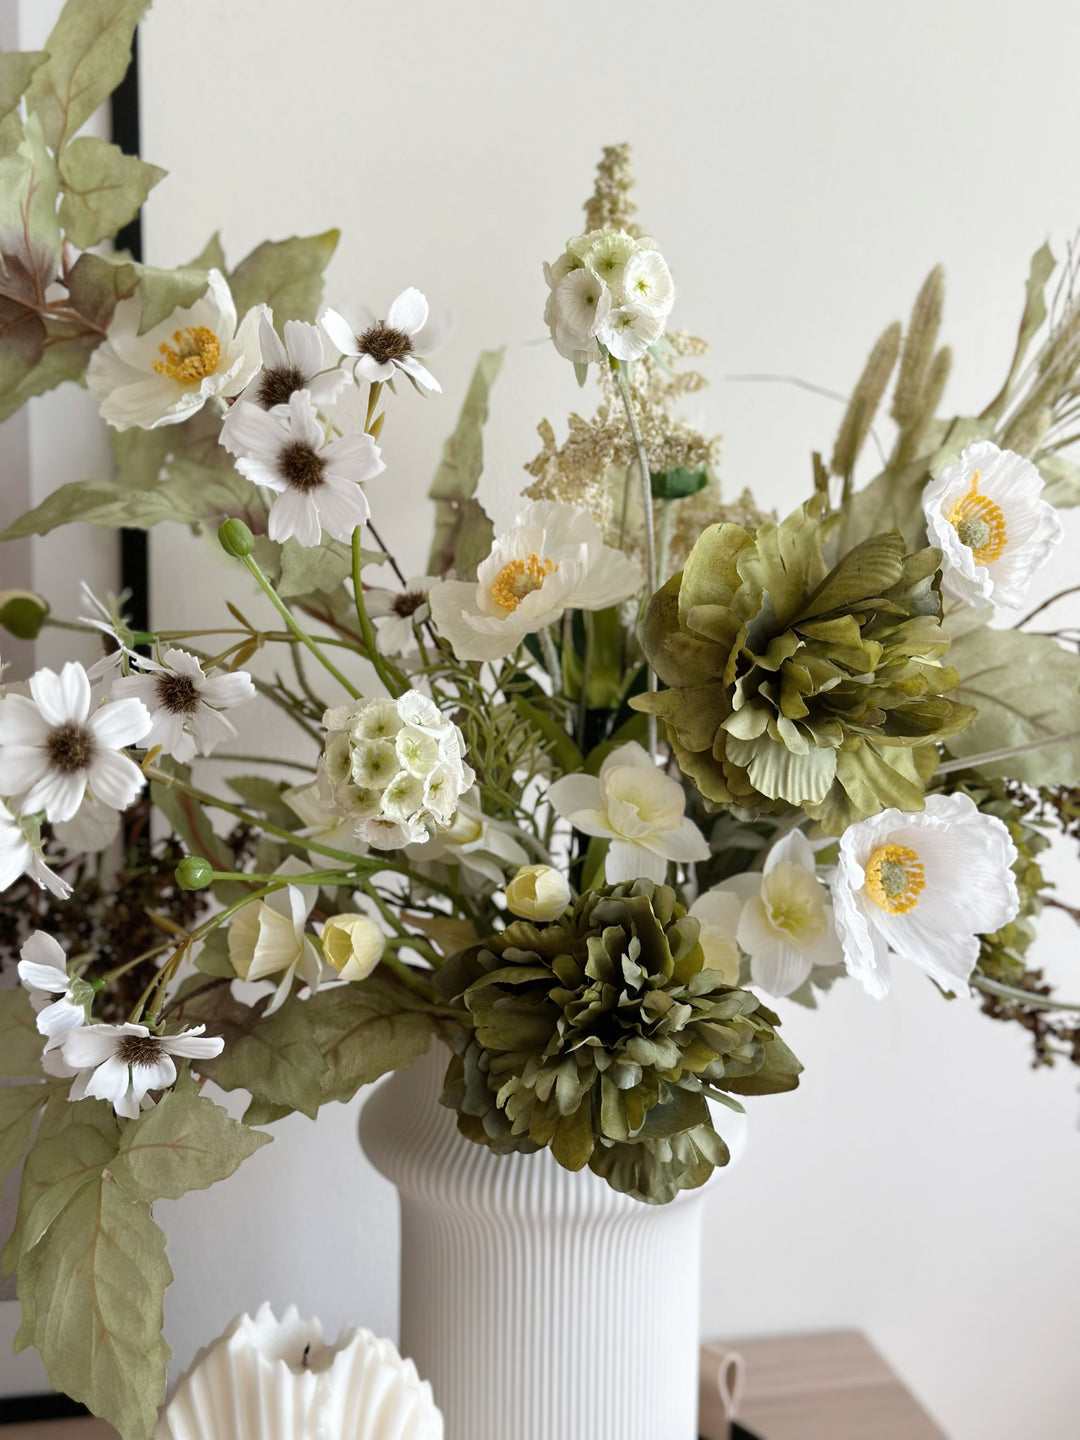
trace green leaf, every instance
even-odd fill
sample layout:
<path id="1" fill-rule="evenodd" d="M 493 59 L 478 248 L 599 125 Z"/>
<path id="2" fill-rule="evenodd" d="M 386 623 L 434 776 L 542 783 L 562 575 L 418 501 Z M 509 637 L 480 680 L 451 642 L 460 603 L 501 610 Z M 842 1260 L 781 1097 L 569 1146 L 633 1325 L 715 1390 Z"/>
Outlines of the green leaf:
<path id="1" fill-rule="evenodd" d="M 47 151 L 37 120 L 30 116 L 24 137 L 15 152 L 0 161 L 0 398 L 17 389 L 42 358 L 48 333 L 41 311 L 46 302 L 47 290 L 60 268 L 61 238 L 56 216 L 57 178 L 55 163 Z"/>
<path id="2" fill-rule="evenodd" d="M 240 317 L 258 303 L 266 303 L 273 311 L 278 328 L 288 319 L 313 321 L 322 299 L 324 271 L 336 248 L 340 231 L 332 230 L 309 237 L 293 237 L 284 241 L 264 242 L 240 262 L 228 279 Z"/>
<path id="3" fill-rule="evenodd" d="M 27 992 L 21 987 L 0 992 L 0 1076 L 15 1078 L 38 1078 L 42 1077 L 41 1060 L 44 1043 L 44 1037 L 37 1031 L 35 1017 Z"/>
<path id="4" fill-rule="evenodd" d="M 202 974 L 216 978 L 236 979 L 236 972 L 228 953 L 227 926 L 221 926 L 214 930 L 200 945 L 194 960 L 195 965 Z"/>
<path id="5" fill-rule="evenodd" d="M 208 281 L 207 271 L 183 267 L 169 270 L 143 265 L 138 265 L 141 311 L 138 333 L 142 335 L 171 316 L 175 310 L 188 308 L 205 293 Z"/>
<path id="6" fill-rule="evenodd" d="M 488 417 L 490 391 L 502 365 L 503 351 L 483 351 L 474 371 L 454 433 L 445 442 L 441 461 L 428 493 L 436 504 L 435 532 L 427 568 L 431 575 L 445 575 L 453 569 L 464 579 L 474 578 L 477 562 L 489 552 L 493 534 L 491 523 L 474 497 L 483 466 L 483 427 Z"/>
<path id="7" fill-rule="evenodd" d="M 107 327 L 112 318 L 119 301 L 133 295 L 138 285 L 137 267 L 129 262 L 119 262 L 88 253 L 80 256 L 63 282 L 67 287 L 71 304 L 79 313 L 96 325 Z"/>
<path id="8" fill-rule="evenodd" d="M 44 598 L 28 591 L 9 590 L 0 592 L 0 626 L 18 639 L 31 640 L 36 638 L 49 612 L 50 607 Z"/>
<path id="9" fill-rule="evenodd" d="M 124 1129 L 119 1152 L 109 1169 L 132 1199 L 150 1202 L 161 1198 L 175 1199 L 192 1190 L 206 1188 L 232 1174 L 246 1158 L 270 1141 L 271 1137 L 256 1133 L 231 1118 L 222 1106 L 199 1094 L 171 1091 L 154 1107 Z"/>
<path id="10" fill-rule="evenodd" d="M 35 1117 L 48 1095 L 48 1089 L 42 1084 L 27 1085 L 0 1085 L 0 1185 L 8 1172 L 16 1167 L 23 1158 L 31 1139 Z"/>
<path id="11" fill-rule="evenodd" d="M 59 151 L 122 80 L 130 63 L 133 34 L 137 23 L 149 5 L 149 0 L 95 0 L 91 5 L 82 0 L 68 0 L 46 43 L 48 60 L 35 70 L 27 94 L 28 108 L 39 116 L 46 139 L 54 151 Z"/>
<path id="12" fill-rule="evenodd" d="M 1054 639 L 1011 629 L 992 629 L 984 623 L 985 613 L 966 610 L 946 615 L 945 627 L 953 638 L 945 659 L 960 675 L 959 685 L 948 698 L 976 707 L 977 717 L 966 729 L 948 741 L 950 751 L 958 758 L 971 757 L 1005 748 L 1037 743 L 1037 749 L 978 767 L 987 778 L 1005 776 L 1034 785 L 1074 785 L 1080 782 L 1080 656 L 1063 649 Z M 1042 744 L 1058 734 L 1070 739 L 1054 744 Z"/>
<path id="13" fill-rule="evenodd" d="M 80 249 L 86 249 L 113 235 L 135 216 L 152 188 L 166 176 L 166 171 L 132 156 L 126 155 L 116 146 L 92 137 L 81 137 L 72 141 L 61 154 L 59 162 L 60 185 L 64 193 L 59 212 L 59 220 L 70 241 Z"/>
<path id="14" fill-rule="evenodd" d="M 515 709 L 549 742 L 548 752 L 562 774 L 573 773 L 583 768 L 583 758 L 581 752 L 560 721 L 550 713 L 520 696 L 515 696 L 513 701 Z"/>
<path id="15" fill-rule="evenodd" d="M 204 270 L 217 269 L 224 274 L 226 270 L 226 265 L 224 252 L 220 238 L 220 232 L 215 231 L 201 252 L 189 264 L 187 268 L 195 270 Z"/>
<path id="16" fill-rule="evenodd" d="M 294 828 L 297 820 L 296 814 L 282 797 L 290 787 L 286 782 L 276 782 L 264 777 L 250 776 L 235 776 L 228 779 L 227 783 L 247 808 L 256 810 L 272 823 L 287 829 Z"/>
<path id="17" fill-rule="evenodd" d="M 1049 503 L 1062 509 L 1080 505 L 1080 465 L 1059 454 L 1052 454 L 1039 459 L 1038 468 L 1046 484 L 1041 497 Z"/>
<path id="18" fill-rule="evenodd" d="M 315 1042 L 327 1065 L 322 1088 L 324 1100 L 348 1101 L 361 1086 L 371 1083 L 390 1071 L 406 1067 L 427 1052 L 434 1030 L 434 1020 L 429 1014 L 403 1009 L 401 996 L 374 978 L 340 989 L 324 990 L 303 1003 L 312 1024 Z"/>
<path id="19" fill-rule="evenodd" d="M 708 472 L 703 469 L 690 471 L 683 466 L 665 471 L 652 473 L 650 477 L 653 499 L 671 501 L 692 496 L 707 486 L 709 482 Z"/>
<path id="20" fill-rule="evenodd" d="M 162 1336 L 164 1293 L 173 1276 L 166 1258 L 164 1235 L 152 1220 L 149 1205 L 130 1199 L 113 1177 L 104 1174 L 77 1192 L 20 1269 L 19 1294 L 25 1317 L 15 1343 L 18 1349 L 34 1343 L 40 1351 L 54 1387 L 81 1403 L 119 1431 L 124 1440 L 149 1440 L 157 1423 L 157 1409 L 166 1396 L 166 1365 L 171 1353 Z"/>
<path id="21" fill-rule="evenodd" d="M 35 71 L 47 58 L 46 51 L 34 52 L 0 52 L 0 119 L 5 119 L 15 110 Z"/>
<path id="22" fill-rule="evenodd" d="M 1047 317 L 1045 286 L 1057 265 L 1048 244 L 1044 243 L 1032 258 L 1025 290 L 1025 303 L 1013 357 L 1007 377 L 999 393 L 984 411 L 981 418 L 996 418 L 1003 410 L 1008 400 L 1012 386 L 1019 373 L 1029 345 Z"/>
<path id="23" fill-rule="evenodd" d="M 327 1069 L 316 1044 L 308 1003 L 290 999 L 274 1015 L 264 1016 L 266 1001 L 251 1008 L 234 1000 L 224 988 L 207 996 L 196 997 L 184 1007 L 185 1018 L 194 1015 L 225 1040 L 225 1049 L 218 1059 L 201 1061 L 198 1069 L 225 1090 L 246 1089 L 254 1098 L 275 1106 L 301 1111 L 313 1119 L 323 1099 L 322 1083 Z"/>

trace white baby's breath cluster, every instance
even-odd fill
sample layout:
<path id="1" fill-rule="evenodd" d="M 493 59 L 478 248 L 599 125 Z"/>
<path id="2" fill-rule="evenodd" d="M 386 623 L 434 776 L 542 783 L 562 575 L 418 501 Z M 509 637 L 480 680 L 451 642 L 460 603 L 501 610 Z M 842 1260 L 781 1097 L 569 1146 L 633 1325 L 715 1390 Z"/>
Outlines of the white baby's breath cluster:
<path id="1" fill-rule="evenodd" d="M 434 831 L 452 824 L 460 799 L 472 786 L 476 777 L 465 761 L 465 742 L 459 727 L 443 715 L 431 699 L 415 690 L 396 698 L 361 701 L 329 709 L 323 717 L 327 738 L 318 771 L 327 809 L 353 824 L 355 837 L 378 849 L 394 849 L 427 841 Z"/>
<path id="2" fill-rule="evenodd" d="M 579 366 L 602 360 L 605 353 L 627 363 L 641 358 L 661 337 L 674 302 L 674 283 L 663 255 L 646 240 L 638 240 L 622 229 L 604 228 L 571 238 L 561 256 L 544 270 L 550 290 L 544 316 L 558 352 Z"/>

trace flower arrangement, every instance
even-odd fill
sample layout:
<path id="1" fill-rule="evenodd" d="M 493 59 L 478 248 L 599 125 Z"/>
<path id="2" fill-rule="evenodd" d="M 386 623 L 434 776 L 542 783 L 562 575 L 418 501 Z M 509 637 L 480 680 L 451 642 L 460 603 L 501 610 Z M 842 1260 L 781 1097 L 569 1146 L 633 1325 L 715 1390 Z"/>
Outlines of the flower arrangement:
<path id="1" fill-rule="evenodd" d="M 977 417 L 940 413 L 952 352 L 938 345 L 944 277 L 931 272 L 907 325 L 883 333 L 854 389 L 829 462 L 814 454 L 812 493 L 784 518 L 719 493 L 717 443 L 679 417 L 679 400 L 703 382 L 685 365 L 704 345 L 668 327 L 676 290 L 662 253 L 635 223 L 626 146 L 604 152 L 585 228 L 545 270 L 552 347 L 602 396 L 594 419 L 572 416 L 564 443 L 546 420 L 514 526 L 497 534 L 477 498 L 484 422 L 501 355 L 482 355 L 431 490 L 436 519 L 426 575 L 408 579 L 378 536 L 400 386 L 435 397 L 437 330 L 424 295 L 406 287 L 385 313 L 322 308 L 322 277 L 335 234 L 265 243 L 230 269 L 215 237 L 190 265 L 163 271 L 96 248 L 130 219 L 163 172 L 75 131 L 123 75 L 139 4 L 117 5 L 86 61 L 85 8 L 70 0 L 44 53 L 4 56 L 6 114 L 0 117 L 0 416 L 67 379 L 86 384 L 113 432 L 116 478 L 64 485 L 3 537 L 43 534 L 72 519 L 121 528 L 186 523 L 246 571 L 271 623 L 231 605 L 218 630 L 131 629 L 122 597 L 87 598 L 76 625 L 103 638 L 103 659 L 39 672 L 0 693 L 0 914 L 21 985 L 0 998 L 1 1161 L 23 1167 L 18 1220 L 2 1262 L 19 1273 L 23 1344 L 39 1346 L 55 1383 L 135 1440 L 152 1432 L 164 1388 L 163 1294 L 171 1276 L 151 1204 L 229 1176 L 288 1112 L 309 1115 L 444 1044 L 445 1095 L 464 1136 L 499 1153 L 542 1149 L 648 1204 L 700 1185 L 729 1157 L 710 1108 L 794 1088 L 802 1067 L 779 1035 L 774 999 L 807 1004 L 845 976 L 886 997 L 893 958 L 1033 1033 L 1039 1062 L 1080 1046 L 1026 955 L 1045 887 L 1037 861 L 1049 824 L 1075 835 L 1080 811 L 1080 658 L 1069 636 L 1001 623 L 1061 538 L 1057 508 L 1080 503 L 1080 469 L 1066 458 L 1080 387 L 1080 311 L 1071 264 L 1049 302 L 1050 250 L 1034 256 L 1014 358 L 1000 391 Z M 285 781 L 274 759 L 221 785 L 204 764 L 269 705 L 285 713 L 301 741 Z M 896 439 L 879 476 L 857 489 L 855 465 L 889 389 Z M 24 639 L 57 622 L 43 596 L 0 592 L 0 622 Z M 239 1122 L 202 1090 L 204 1079 L 252 1097 Z M 172 837 L 147 840 L 152 806 Z"/>

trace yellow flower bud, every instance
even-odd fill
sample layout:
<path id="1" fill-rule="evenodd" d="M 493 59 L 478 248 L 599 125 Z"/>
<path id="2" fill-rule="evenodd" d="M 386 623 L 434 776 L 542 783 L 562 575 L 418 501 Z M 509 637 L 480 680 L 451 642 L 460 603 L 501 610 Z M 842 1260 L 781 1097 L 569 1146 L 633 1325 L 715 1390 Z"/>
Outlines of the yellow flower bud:
<path id="1" fill-rule="evenodd" d="M 326 922 L 322 937 L 323 952 L 327 961 L 346 981 L 357 981 L 366 978 L 380 961 L 385 948 L 385 936 L 377 924 L 364 914 L 344 913 L 332 917 Z"/>
<path id="2" fill-rule="evenodd" d="M 553 921 L 563 913 L 570 901 L 571 895 L 569 884 L 564 876 L 553 868 L 543 865 L 533 865 L 520 868 L 506 887 L 507 904 L 512 913 L 524 919 L 543 922 Z"/>

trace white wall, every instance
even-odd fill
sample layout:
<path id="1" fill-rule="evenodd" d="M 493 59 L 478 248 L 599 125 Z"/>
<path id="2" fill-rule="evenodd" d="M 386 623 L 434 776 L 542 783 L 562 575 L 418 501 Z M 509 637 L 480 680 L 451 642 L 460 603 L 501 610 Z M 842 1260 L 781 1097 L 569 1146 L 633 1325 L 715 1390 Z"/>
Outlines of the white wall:
<path id="1" fill-rule="evenodd" d="M 425 558 L 416 512 L 480 347 L 511 345 L 495 401 L 485 494 L 498 519 L 510 515 L 539 419 L 588 404 L 543 339 L 541 266 L 576 229 L 601 145 L 626 138 L 636 146 L 642 216 L 669 257 L 681 290 L 675 321 L 714 342 L 701 411 L 726 437 L 724 484 L 787 509 L 808 490 L 810 450 L 830 445 L 838 407 L 790 386 L 724 382 L 731 373 L 786 373 L 845 391 L 882 326 L 905 311 L 930 264 L 943 259 L 950 279 L 945 333 L 958 352 L 950 404 L 976 408 L 996 390 L 1009 356 L 1029 255 L 1048 234 L 1058 246 L 1080 221 L 1075 10 L 1061 0 L 916 0 L 903 6 L 820 0 L 816 5 L 554 0 L 541 7 L 486 0 L 389 6 L 347 0 L 158 0 L 143 35 L 144 154 L 172 172 L 150 200 L 146 257 L 164 265 L 191 257 L 218 226 L 233 259 L 265 237 L 342 227 L 329 293 L 385 303 L 410 283 L 457 314 L 456 338 L 434 362 L 446 395 L 426 401 L 402 393 L 387 422 L 385 490 L 370 487 L 379 525 L 409 571 Z M 815 1015 L 784 1007 L 787 1036 L 808 1067 L 797 1095 L 753 1104 L 750 1154 L 710 1205 L 704 1326 L 714 1336 L 860 1325 L 876 1340 L 956 1440 L 1064 1440 L 1076 1434 L 1080 1253 L 1074 1239 L 1080 1174 L 1075 1073 L 1030 1073 L 1023 1039 L 903 972 L 885 1005 L 842 985 Z M 392 1193 L 357 1154 L 354 1105 L 311 1122 L 296 1117 L 230 1184 L 159 1208 L 176 1274 L 166 1320 L 179 1365 L 238 1310 L 268 1297 L 319 1312 L 331 1328 L 348 1320 L 393 1330 L 396 1226 Z M 175 532 L 155 539 L 155 615 L 161 624 L 182 606 L 205 616 L 222 566 Z M 1046 917 L 1038 958 L 1080 994 L 1076 934 L 1060 916 Z M 1080 526 L 1069 516 L 1070 540 L 1041 594 L 1068 582 Z M 1074 855 L 1054 858 L 1063 894 L 1080 892 Z"/>

